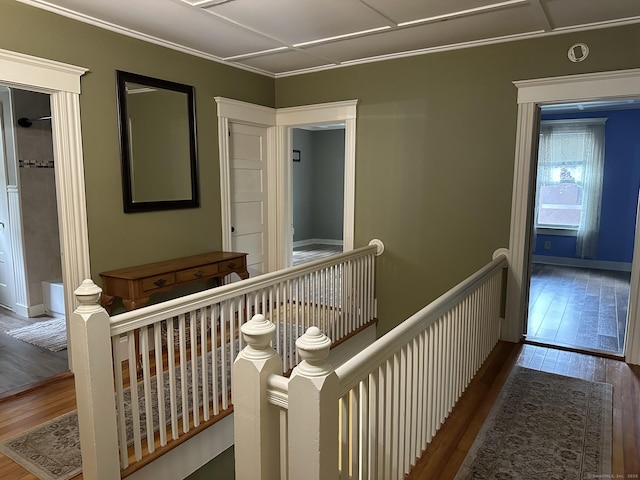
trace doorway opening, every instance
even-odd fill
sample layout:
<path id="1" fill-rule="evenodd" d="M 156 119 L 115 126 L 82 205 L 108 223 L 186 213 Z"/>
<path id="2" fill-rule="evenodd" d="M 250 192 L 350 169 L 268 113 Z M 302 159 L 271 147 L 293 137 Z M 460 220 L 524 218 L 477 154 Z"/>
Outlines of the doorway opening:
<path id="1" fill-rule="evenodd" d="M 68 371 L 69 363 L 66 341 L 67 335 L 58 214 L 50 95 L 12 87 L 0 87 L 1 120 L 0 139 L 0 154 L 2 162 L 0 209 L 0 341 L 3 351 L 3 368 L 0 374 L 0 396 Z"/>
<path id="2" fill-rule="evenodd" d="M 344 243 L 344 235 L 343 231 L 344 217 L 345 123 L 328 125 L 314 125 L 292 128 L 293 161 L 292 166 L 292 233 L 293 237 L 291 257 L 293 266 L 316 260 L 342 252 Z"/>
<path id="3" fill-rule="evenodd" d="M 640 127 L 640 102 L 632 99 L 547 105 L 541 107 L 540 128 L 531 246 L 528 317 L 526 339 L 531 342 L 622 356 L 627 332 L 631 270 L 633 258 L 640 177 L 638 158 L 640 143 L 636 133 Z M 594 152 L 600 152 L 601 163 L 591 159 Z"/>

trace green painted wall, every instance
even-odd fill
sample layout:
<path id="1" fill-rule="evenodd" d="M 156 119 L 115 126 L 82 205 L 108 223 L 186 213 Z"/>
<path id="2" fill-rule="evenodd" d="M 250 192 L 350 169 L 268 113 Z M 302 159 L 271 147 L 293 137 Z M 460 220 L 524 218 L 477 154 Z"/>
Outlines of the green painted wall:
<path id="1" fill-rule="evenodd" d="M 343 68 L 275 80 L 132 39 L 9 0 L 0 0 L 0 48 L 16 51 L 86 67 L 90 70 L 82 79 L 81 109 L 92 276 L 97 282 L 99 271 L 220 248 L 220 204 L 217 126 L 214 96 L 224 96 L 268 106 L 282 107 L 350 99 L 359 99 L 356 180 L 356 245 L 360 247 L 376 236 L 384 241 L 387 249 L 379 260 L 377 291 L 381 332 L 385 332 L 489 260 L 493 251 L 508 244 L 517 107 L 514 80 L 640 67 L 640 24 L 431 54 Z M 124 215 L 122 205 L 114 70 L 118 69 L 195 85 L 201 200 L 202 208 Z M 586 61 L 572 65 L 565 56 L 570 44 L 586 41 L 592 52 Z"/>
<path id="2" fill-rule="evenodd" d="M 104 30 L 10 0 L 0 0 L 0 48 L 81 66 L 90 69 L 81 79 L 81 117 L 92 278 L 99 282 L 98 272 L 106 270 L 217 249 L 221 247 L 219 168 L 215 96 L 222 96 L 274 107 L 274 80 L 270 78 L 185 54 Z M 115 75 L 116 69 L 142 74 L 195 86 L 201 202 L 201 208 L 160 212 L 123 214 Z"/>
<path id="3" fill-rule="evenodd" d="M 377 263 L 377 285 L 379 333 L 384 333 L 490 260 L 494 249 L 508 246 L 517 110 L 515 80 L 640 67 L 640 26 L 634 25 L 437 53 L 283 78 L 276 81 L 276 106 L 282 107 L 352 99 L 358 99 L 355 232 L 356 246 L 366 245 L 372 237 L 383 239 L 387 250 Z M 575 65 L 567 59 L 567 48 L 579 41 L 589 44 L 591 52 L 586 61 Z"/>

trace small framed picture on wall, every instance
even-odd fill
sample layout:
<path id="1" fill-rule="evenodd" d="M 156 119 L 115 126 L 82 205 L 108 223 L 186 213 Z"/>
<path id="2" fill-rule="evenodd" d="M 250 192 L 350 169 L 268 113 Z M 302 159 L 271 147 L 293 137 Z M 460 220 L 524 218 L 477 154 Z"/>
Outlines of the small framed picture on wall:
<path id="1" fill-rule="evenodd" d="M 293 161 L 296 162 L 300 162 L 301 160 L 301 151 L 299 150 L 293 150 Z"/>

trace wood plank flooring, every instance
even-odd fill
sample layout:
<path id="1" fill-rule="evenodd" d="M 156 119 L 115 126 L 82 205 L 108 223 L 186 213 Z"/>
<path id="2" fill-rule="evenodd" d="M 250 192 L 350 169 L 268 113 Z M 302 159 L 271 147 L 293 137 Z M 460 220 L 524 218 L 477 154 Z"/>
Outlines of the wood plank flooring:
<path id="1" fill-rule="evenodd" d="M 29 318 L 21 317 L 8 310 L 0 308 L 0 398 L 48 378 L 68 371 L 67 349 L 57 352 L 53 352 L 30 344 L 14 338 L 5 334 L 6 330 L 22 327 L 38 321 L 42 321 L 52 318 L 48 316 Z"/>
<path id="2" fill-rule="evenodd" d="M 538 264 L 532 264 L 527 340 L 582 349 L 596 350 L 619 354 L 623 351 L 629 293 L 630 272 L 623 272 Z"/>
<path id="3" fill-rule="evenodd" d="M 469 450 L 498 395 L 510 371 L 515 364 L 538 370 L 594 381 L 613 384 L 613 427 L 612 478 L 638 478 L 640 471 L 640 367 L 628 365 L 622 361 L 550 348 L 528 345 L 499 342 L 458 403 L 449 417 L 410 474 L 406 478 L 410 480 L 453 479 Z"/>

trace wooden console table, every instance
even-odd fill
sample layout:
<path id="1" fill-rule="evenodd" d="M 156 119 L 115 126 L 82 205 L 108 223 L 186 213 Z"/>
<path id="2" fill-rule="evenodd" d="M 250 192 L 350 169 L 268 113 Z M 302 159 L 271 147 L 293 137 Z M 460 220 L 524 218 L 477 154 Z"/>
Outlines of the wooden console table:
<path id="1" fill-rule="evenodd" d="M 132 310 L 145 306 L 148 302 L 151 294 L 169 291 L 178 286 L 214 278 L 221 282 L 223 277 L 235 272 L 243 279 L 248 278 L 246 253 L 214 251 L 202 254 L 124 268 L 100 273 L 102 280 L 102 305 L 109 311 L 115 297 L 120 297 L 126 310 Z"/>

